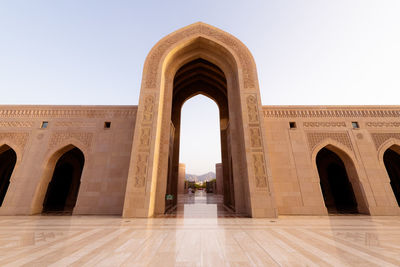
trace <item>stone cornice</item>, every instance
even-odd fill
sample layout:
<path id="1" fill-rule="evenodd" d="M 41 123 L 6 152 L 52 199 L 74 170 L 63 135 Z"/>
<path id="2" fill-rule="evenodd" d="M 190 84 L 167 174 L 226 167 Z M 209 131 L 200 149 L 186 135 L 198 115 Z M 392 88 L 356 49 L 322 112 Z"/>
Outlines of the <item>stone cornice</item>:
<path id="1" fill-rule="evenodd" d="M 137 110 L 137 106 L 74 106 L 70 105 L 66 106 L 34 105 L 2 105 L 0 108 L 0 118 L 34 118 L 38 117 L 53 118 L 60 118 L 83 117 L 92 118 L 115 117 L 131 117 L 136 115 Z"/>
<path id="2" fill-rule="evenodd" d="M 337 118 L 344 117 L 352 118 L 367 117 L 391 117 L 400 118 L 400 106 L 263 106 L 263 111 L 264 117 L 269 118 L 291 118 L 302 117 L 306 118 L 315 117 Z"/>

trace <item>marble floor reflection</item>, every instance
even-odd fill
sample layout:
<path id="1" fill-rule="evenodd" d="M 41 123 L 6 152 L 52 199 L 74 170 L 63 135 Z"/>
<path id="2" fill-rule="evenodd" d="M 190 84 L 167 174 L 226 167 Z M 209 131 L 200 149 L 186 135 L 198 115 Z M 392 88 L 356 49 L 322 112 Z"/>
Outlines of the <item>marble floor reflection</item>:
<path id="1" fill-rule="evenodd" d="M 234 212 L 223 205 L 223 195 L 216 195 L 211 193 L 207 193 L 203 190 L 199 190 L 194 193 L 178 195 L 178 202 L 177 206 L 162 217 L 183 218 L 219 218 L 246 217 L 246 216 L 234 213 Z"/>
<path id="2" fill-rule="evenodd" d="M 193 199 L 195 204 L 210 205 L 208 212 L 206 207 L 186 206 L 191 204 L 185 202 L 176 212 L 177 217 L 168 217 L 144 219 L 129 219 L 117 217 L 102 216 L 0 216 L 0 266 L 400 266 L 400 217 L 340 216 L 281 216 L 277 219 L 257 219 L 238 217 L 226 217 L 218 215 L 218 203 L 208 203 L 205 195 L 198 195 L 199 199 Z"/>

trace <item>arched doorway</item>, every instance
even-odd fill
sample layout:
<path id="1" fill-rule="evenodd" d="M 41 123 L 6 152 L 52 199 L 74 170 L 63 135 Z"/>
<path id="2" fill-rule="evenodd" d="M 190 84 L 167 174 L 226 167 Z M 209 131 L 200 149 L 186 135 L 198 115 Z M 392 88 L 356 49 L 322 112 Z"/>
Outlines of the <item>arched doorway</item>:
<path id="1" fill-rule="evenodd" d="M 181 118 L 182 105 L 189 99 L 196 95 L 201 94 L 214 100 L 219 109 L 221 155 L 223 171 L 224 189 L 224 204 L 234 210 L 235 208 L 233 183 L 233 179 L 228 179 L 233 173 L 229 159 L 233 156 L 231 154 L 229 120 L 229 111 L 227 95 L 227 82 L 224 72 L 214 64 L 202 58 L 198 58 L 185 64 L 176 72 L 173 84 L 171 120 L 171 133 L 169 157 L 173 172 L 169 172 L 167 188 L 167 194 L 177 195 L 178 175 L 180 150 Z M 166 210 L 171 205 L 175 205 L 177 201 L 176 197 L 173 202 L 166 202 Z"/>
<path id="2" fill-rule="evenodd" d="M 6 145 L 4 145 L 0 147 L 0 206 L 1 206 L 4 200 L 10 183 L 10 179 L 14 169 L 16 163 L 17 157 L 17 156 L 14 150 L 10 147 Z"/>
<path id="3" fill-rule="evenodd" d="M 266 153 L 265 130 L 255 63 L 248 49 L 237 39 L 229 34 L 209 25 L 200 22 L 188 26 L 168 35 L 157 43 L 146 58 L 143 71 L 143 76 L 131 156 L 131 161 L 126 190 L 123 217 L 148 217 L 165 213 L 168 183 L 176 184 L 179 152 L 179 116 L 181 103 L 192 96 L 201 93 L 213 99 L 220 107 L 221 131 L 221 147 L 224 177 L 231 177 L 234 189 L 224 184 L 224 192 L 226 204 L 234 208 L 235 212 L 255 217 L 277 217 L 277 211 L 272 192 L 272 185 Z M 225 192 L 230 192 L 228 197 Z M 172 192 L 177 188 L 171 188 Z"/>
<path id="4" fill-rule="evenodd" d="M 384 154 L 383 156 L 384 164 L 385 166 L 390 179 L 390 183 L 398 204 L 400 207 L 400 155 L 398 151 L 400 151 L 400 147 L 394 146 L 392 147 L 387 149 Z"/>
<path id="5" fill-rule="evenodd" d="M 318 153 L 316 157 L 316 162 L 319 175 L 321 188 L 326 207 L 327 207 L 328 213 L 357 213 L 357 201 L 343 160 L 334 152 L 326 148 L 322 148 Z"/>
<path id="6" fill-rule="evenodd" d="M 43 213 L 54 213 L 71 214 L 76 203 L 79 189 L 81 176 L 85 160 L 82 152 L 78 148 L 74 147 L 62 155 L 58 160 L 55 166 L 53 174 L 47 189 L 43 204 Z"/>

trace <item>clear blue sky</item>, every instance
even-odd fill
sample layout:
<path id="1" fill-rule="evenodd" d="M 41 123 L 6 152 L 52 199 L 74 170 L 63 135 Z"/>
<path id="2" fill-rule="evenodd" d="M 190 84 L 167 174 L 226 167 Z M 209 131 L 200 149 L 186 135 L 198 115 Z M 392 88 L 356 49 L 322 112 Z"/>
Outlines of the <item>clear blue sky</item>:
<path id="1" fill-rule="evenodd" d="M 263 105 L 324 104 L 400 104 L 400 1 L 375 0 L 293 1 L 214 1 L 103 1 L 95 0 L 33 1 L 5 0 L 0 2 L 0 104 L 96 104 L 137 105 L 144 59 L 151 48 L 159 39 L 171 32 L 189 24 L 200 21 L 216 26 L 236 36 L 247 45 L 255 58 L 258 70 Z M 188 169 L 198 173 L 213 169 L 214 163 L 185 158 Z M 211 139 L 202 146 L 206 150 L 193 152 L 191 156 L 220 153 L 218 144 Z M 200 96 L 184 105 L 193 104 L 193 109 L 199 105 L 212 104 Z M 200 124 L 207 116 L 186 122 L 184 127 L 193 128 Z"/>

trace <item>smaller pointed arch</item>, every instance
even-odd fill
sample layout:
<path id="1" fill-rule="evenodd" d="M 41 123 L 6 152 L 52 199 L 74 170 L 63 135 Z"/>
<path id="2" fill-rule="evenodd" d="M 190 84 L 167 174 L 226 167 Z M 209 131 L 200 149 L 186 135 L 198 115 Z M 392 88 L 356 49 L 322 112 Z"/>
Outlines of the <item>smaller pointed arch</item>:
<path id="1" fill-rule="evenodd" d="M 81 149 L 71 143 L 53 153 L 45 163 L 43 175 L 37 187 L 32 207 L 32 214 L 43 213 L 49 213 L 72 214 L 74 208 L 77 200 L 81 178 L 85 162 L 85 156 Z"/>
<path id="2" fill-rule="evenodd" d="M 400 145 L 397 144 L 393 144 L 385 150 L 383 154 L 383 159 L 384 165 L 390 179 L 390 184 L 392 188 L 394 196 L 395 196 L 398 206 L 400 206 Z"/>
<path id="3" fill-rule="evenodd" d="M 348 153 L 333 144 L 327 144 L 315 152 L 315 164 L 320 180 L 321 191 L 328 211 L 328 213 L 369 213 L 364 191 L 362 187 L 354 161 Z"/>
<path id="4" fill-rule="evenodd" d="M 7 145 L 4 145 L 0 146 L 0 206 L 2 206 L 4 201 L 10 184 L 10 180 L 14 171 L 15 166 L 17 161 L 17 156 L 16 152 L 9 146 Z"/>

